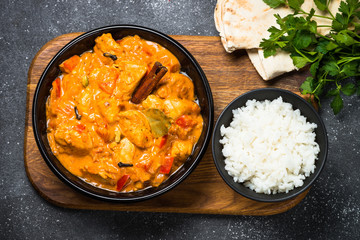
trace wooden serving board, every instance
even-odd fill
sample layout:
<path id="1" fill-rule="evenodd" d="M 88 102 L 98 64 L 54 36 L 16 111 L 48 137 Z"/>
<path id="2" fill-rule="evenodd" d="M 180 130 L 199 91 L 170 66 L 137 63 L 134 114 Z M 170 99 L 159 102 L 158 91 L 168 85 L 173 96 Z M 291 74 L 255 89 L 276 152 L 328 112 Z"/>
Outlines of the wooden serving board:
<path id="1" fill-rule="evenodd" d="M 267 203 L 257 202 L 243 197 L 228 187 L 217 171 L 212 156 L 210 143 L 205 155 L 195 170 L 180 184 L 174 189 L 162 195 L 149 200 L 135 203 L 112 203 L 95 200 L 75 191 L 57 178 L 47 166 L 38 149 L 34 138 L 31 114 L 33 97 L 36 86 L 43 71 L 50 60 L 62 47 L 81 33 L 70 33 L 58 37 L 45 44 L 34 57 L 28 73 L 27 98 L 24 157 L 26 170 L 29 180 L 42 197 L 56 205 L 69 208 L 86 209 L 132 211 L 167 212 L 213 214 L 254 215 L 266 215 L 277 214 L 289 210 L 301 201 L 306 195 L 308 191 L 291 200 L 275 203 Z M 231 54 L 226 53 L 221 44 L 219 37 L 195 36 L 172 36 L 190 51 L 198 61 L 205 73 L 210 84 L 214 98 L 215 120 L 227 104 L 236 97 L 250 90 L 266 87 L 277 87 L 297 92 L 300 84 L 308 74 L 304 71 L 291 73 L 267 82 L 263 81 L 252 65 L 244 50 Z"/>

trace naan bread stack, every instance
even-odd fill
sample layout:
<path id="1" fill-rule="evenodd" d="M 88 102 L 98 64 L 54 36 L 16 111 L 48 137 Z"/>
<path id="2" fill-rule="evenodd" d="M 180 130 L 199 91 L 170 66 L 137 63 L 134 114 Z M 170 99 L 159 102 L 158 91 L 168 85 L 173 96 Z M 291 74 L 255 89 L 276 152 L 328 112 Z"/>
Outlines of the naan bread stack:
<path id="1" fill-rule="evenodd" d="M 288 53 L 281 51 L 274 56 L 264 58 L 263 54 L 263 50 L 258 47 L 263 38 L 268 38 L 270 34 L 267 30 L 272 26 L 279 27 L 273 14 L 279 14 L 282 18 L 289 14 L 293 13 L 293 10 L 285 7 L 280 7 L 273 10 L 261 0 L 218 0 L 214 15 L 216 27 L 220 34 L 222 43 L 226 51 L 230 53 L 238 49 L 246 49 L 250 59 L 257 71 L 264 80 L 268 80 L 276 77 L 284 73 L 297 69 L 294 65 Z M 312 7 L 316 10 L 315 14 L 327 16 L 323 12 L 316 8 L 313 0 L 306 0 L 301 8 L 308 13 Z M 334 14 L 336 13 L 341 0 L 332 0 L 329 6 L 330 11 Z M 322 18 L 312 17 L 320 25 L 331 25 L 331 20 Z M 330 29 L 321 27 L 317 29 L 322 34 L 327 34 Z"/>

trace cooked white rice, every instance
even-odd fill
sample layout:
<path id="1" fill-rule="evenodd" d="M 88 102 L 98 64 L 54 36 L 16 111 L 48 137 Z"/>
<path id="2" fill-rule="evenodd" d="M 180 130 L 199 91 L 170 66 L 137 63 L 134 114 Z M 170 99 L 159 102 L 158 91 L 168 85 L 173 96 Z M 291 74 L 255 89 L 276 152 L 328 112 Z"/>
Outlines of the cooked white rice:
<path id="1" fill-rule="evenodd" d="M 315 161 L 320 150 L 318 145 L 315 141 L 316 135 L 313 130 L 318 126 L 316 124 L 307 122 L 305 117 L 301 115 L 300 110 L 293 110 L 292 105 L 283 101 L 281 97 L 272 101 L 268 100 L 264 101 L 248 100 L 244 107 L 233 110 L 233 119 L 229 127 L 222 125 L 220 131 L 223 138 L 219 141 L 223 146 L 222 152 L 225 158 L 225 168 L 234 179 L 235 182 L 239 182 L 259 193 L 271 194 L 286 192 L 303 185 L 303 180 L 315 171 Z"/>

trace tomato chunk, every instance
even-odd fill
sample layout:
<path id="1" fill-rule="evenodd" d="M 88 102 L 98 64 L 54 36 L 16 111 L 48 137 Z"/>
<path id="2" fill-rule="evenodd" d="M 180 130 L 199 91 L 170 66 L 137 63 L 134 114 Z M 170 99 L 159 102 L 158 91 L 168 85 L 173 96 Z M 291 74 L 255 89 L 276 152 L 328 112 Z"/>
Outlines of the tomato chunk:
<path id="1" fill-rule="evenodd" d="M 104 91 L 109 94 L 112 94 L 114 90 L 115 86 L 115 81 L 108 81 L 110 82 L 105 82 L 99 83 L 99 87 Z"/>
<path id="2" fill-rule="evenodd" d="M 74 114 L 73 106 L 68 103 L 60 102 L 56 109 L 58 113 L 60 113 L 64 114 L 68 116 L 71 116 L 73 112 Z"/>
<path id="3" fill-rule="evenodd" d="M 176 121 L 175 121 L 177 125 L 178 125 L 183 128 L 187 128 L 191 127 L 197 123 L 191 119 L 193 118 L 189 117 L 191 116 L 185 115 L 180 116 Z"/>
<path id="4" fill-rule="evenodd" d="M 124 175 L 117 181 L 117 185 L 116 189 L 117 191 L 121 191 L 124 188 L 130 177 L 131 176 L 126 174 Z"/>
<path id="5" fill-rule="evenodd" d="M 79 124 L 75 126 L 75 130 L 79 132 L 80 133 L 82 133 L 85 129 L 85 125 L 81 124 Z"/>
<path id="6" fill-rule="evenodd" d="M 158 147 L 161 148 L 165 145 L 167 141 L 168 135 L 164 135 L 161 139 L 159 144 Z"/>
<path id="7" fill-rule="evenodd" d="M 61 71 L 68 73 L 71 73 L 73 70 L 77 65 L 80 61 L 80 57 L 77 55 L 75 55 L 70 58 L 66 60 L 62 63 L 61 62 L 60 67 Z"/>
<path id="8" fill-rule="evenodd" d="M 166 155 L 165 160 L 163 164 L 160 168 L 159 173 L 168 174 L 169 174 L 174 160 L 174 157 L 168 156 L 167 157 Z"/>
<path id="9" fill-rule="evenodd" d="M 56 80 L 52 82 L 53 92 L 54 90 L 56 94 L 56 98 L 62 97 L 61 96 L 61 80 L 62 79 L 58 78 Z"/>
<path id="10" fill-rule="evenodd" d="M 101 89 L 105 92 L 111 95 L 113 92 L 115 88 L 117 79 L 118 79 L 119 75 L 119 73 L 115 70 L 111 68 L 106 72 L 101 72 L 99 76 L 99 78 L 100 78 L 98 83 L 100 88 Z"/>

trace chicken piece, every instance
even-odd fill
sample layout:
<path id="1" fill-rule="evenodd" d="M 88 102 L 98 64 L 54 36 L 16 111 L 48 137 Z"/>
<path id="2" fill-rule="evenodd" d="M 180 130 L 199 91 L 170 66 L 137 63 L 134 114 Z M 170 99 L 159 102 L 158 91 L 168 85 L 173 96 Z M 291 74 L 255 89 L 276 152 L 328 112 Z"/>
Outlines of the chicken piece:
<path id="1" fill-rule="evenodd" d="M 163 65 L 167 67 L 167 68 L 171 73 L 176 72 L 180 70 L 180 64 L 178 59 L 168 50 L 164 48 L 163 49 L 156 53 L 154 59 L 155 59 Z"/>
<path id="2" fill-rule="evenodd" d="M 180 161 L 182 161 L 186 160 L 189 155 L 191 154 L 193 146 L 191 141 L 186 141 L 178 140 L 174 142 L 173 143 L 171 147 L 170 154 L 170 155 L 176 159 Z"/>
<path id="3" fill-rule="evenodd" d="M 178 73 L 174 73 L 170 75 L 170 77 L 164 83 L 160 85 L 158 89 L 156 89 L 155 94 L 162 98 L 170 98 L 168 97 L 176 98 L 192 100 L 193 102 L 194 98 L 194 86 L 192 81 L 186 76 L 182 74 Z"/>
<path id="4" fill-rule="evenodd" d="M 122 52 L 122 47 L 115 41 L 110 33 L 106 33 L 95 39 L 95 43 L 96 43 L 95 47 L 99 49 L 102 53 L 109 53 L 113 55 L 120 55 L 123 51 Z"/>
<path id="5" fill-rule="evenodd" d="M 106 65 L 110 66 L 115 62 L 109 57 L 104 56 L 104 52 L 100 50 L 97 46 L 94 46 L 94 54 L 98 60 L 99 61 L 101 62 L 101 65 Z"/>
<path id="6" fill-rule="evenodd" d="M 134 91 L 146 73 L 147 71 L 147 66 L 143 65 L 134 64 L 129 62 L 124 65 L 124 71 L 122 71 L 118 80 L 116 83 L 116 86 L 114 91 L 114 95 L 121 100 L 126 101 L 130 100 Z"/>
<path id="7" fill-rule="evenodd" d="M 152 175 L 145 170 L 146 169 L 140 168 L 135 168 L 136 175 L 137 176 L 133 178 L 136 179 L 133 181 L 137 181 L 139 180 L 143 183 L 148 181 L 150 180 Z"/>
<path id="8" fill-rule="evenodd" d="M 119 162 L 130 164 L 132 164 L 135 153 L 136 148 L 134 144 L 130 142 L 127 138 L 123 138 L 120 142 L 118 148 L 117 148 L 118 150 L 115 155 L 115 158 L 113 158 L 117 161 L 116 165 Z"/>
<path id="9" fill-rule="evenodd" d="M 152 163 L 152 159 L 151 154 L 144 154 L 131 142 L 125 137 L 114 148 L 115 155 L 113 159 L 113 164 L 116 165 L 120 162 L 127 164 L 133 164 L 133 166 L 131 167 L 122 168 L 125 174 L 130 175 L 133 182 L 140 182 L 142 183 L 150 180 L 152 174 L 148 172 L 148 170 Z"/>
<path id="10" fill-rule="evenodd" d="M 152 183 L 153 186 L 156 187 L 157 187 L 166 179 L 166 175 L 164 174 L 160 174 L 162 173 L 158 174 L 157 174 Z"/>
<path id="11" fill-rule="evenodd" d="M 57 117 L 63 119 L 70 118 L 73 116 L 75 116 L 74 107 L 75 107 L 75 103 L 72 101 L 66 100 L 68 101 L 64 100 L 63 101 L 59 101 L 54 107 L 55 107 L 54 112 Z"/>
<path id="12" fill-rule="evenodd" d="M 191 134 L 193 131 L 195 125 L 193 125 L 187 128 L 184 128 L 176 124 L 172 124 L 170 130 L 169 128 L 169 133 L 170 133 L 179 137 L 179 139 L 184 140 L 188 139 L 189 136 L 191 136 Z"/>
<path id="13" fill-rule="evenodd" d="M 153 156 L 151 152 L 144 154 L 138 159 L 136 159 L 136 161 L 134 171 L 136 173 L 136 177 L 133 178 L 134 181 L 140 181 L 144 183 L 144 182 L 149 181 L 151 177 L 151 173 L 148 172 L 148 171 L 151 166 L 153 162 Z"/>
<path id="14" fill-rule="evenodd" d="M 108 142 L 112 141 L 115 137 L 115 133 L 112 130 L 107 122 L 100 118 L 97 118 L 95 121 L 95 130 L 96 132 L 101 138 L 104 142 Z"/>
<path id="15" fill-rule="evenodd" d="M 164 112 L 167 116 L 173 118 L 171 119 L 176 119 L 182 115 L 198 114 L 200 112 L 200 108 L 195 102 L 185 99 L 180 99 L 174 98 L 172 99 L 168 99 L 164 101 Z"/>
<path id="16" fill-rule="evenodd" d="M 119 44 L 124 50 L 124 54 L 126 59 L 130 61 L 137 62 L 141 62 L 145 64 L 146 65 L 151 65 L 152 61 L 152 57 L 155 53 L 157 51 L 157 47 L 148 44 L 142 39 L 137 35 L 133 35 L 135 36 L 129 36 L 125 37 L 122 39 L 117 41 Z M 117 64 L 121 61 L 116 61 Z"/>
<path id="17" fill-rule="evenodd" d="M 151 94 L 143 101 L 142 101 L 141 105 L 146 109 L 153 108 L 158 109 L 162 111 L 163 111 L 164 107 L 164 103 L 163 102 L 164 100 L 156 96 L 156 95 Z"/>
<path id="18" fill-rule="evenodd" d="M 172 124 L 170 130 L 169 128 L 169 132 L 170 134 L 178 136 L 179 139 L 184 140 L 191 140 L 192 142 L 196 142 L 200 136 L 202 131 L 203 124 L 203 120 L 201 115 L 183 115 L 181 116 L 175 120 L 174 124 Z"/>
<path id="19" fill-rule="evenodd" d="M 132 143 L 141 148 L 146 148 L 152 146 L 154 141 L 151 131 L 150 125 L 147 119 L 140 111 L 134 110 L 127 110 L 129 111 L 119 112 L 119 125 L 121 129 L 122 134 L 132 142 Z"/>
<path id="20" fill-rule="evenodd" d="M 76 73 L 82 76 L 82 78 L 83 78 L 89 74 L 90 74 L 93 69 L 102 67 L 103 65 L 103 64 L 99 58 L 94 54 L 90 52 L 86 52 L 81 55 L 81 60 L 78 67 L 74 70 L 78 70 Z"/>
<path id="21" fill-rule="evenodd" d="M 95 83 L 97 83 L 100 89 L 104 92 L 111 95 L 113 92 L 115 88 L 117 79 L 119 78 L 119 70 L 115 68 L 107 66 L 103 66 L 102 68 L 97 68 L 92 71 L 88 76 L 90 84 Z"/>
<path id="22" fill-rule="evenodd" d="M 135 36 L 127 36 L 123 38 L 122 39 L 117 41 L 122 48 L 124 49 L 127 54 L 130 54 L 138 51 L 141 50 L 142 43 L 142 39 L 137 35 L 133 35 Z M 138 55 L 137 53 L 136 55 Z"/>
<path id="23" fill-rule="evenodd" d="M 98 102 L 97 104 L 99 111 L 109 124 L 115 122 L 117 115 L 119 112 L 118 102 L 115 99 L 111 98 L 107 98 Z"/>
<path id="24" fill-rule="evenodd" d="M 98 158 L 94 161 L 82 167 L 81 170 L 85 176 L 89 173 L 93 178 L 97 179 L 97 182 L 108 185 L 112 186 L 116 185 L 118 179 L 120 174 L 120 169 L 112 164 L 111 165 L 112 159 L 107 157 L 102 157 L 104 158 Z"/>
<path id="25" fill-rule="evenodd" d="M 77 75 L 69 74 L 64 74 L 61 83 L 61 92 L 62 92 L 61 96 L 67 98 L 70 96 L 75 96 L 80 93 L 83 89 L 83 88 Z"/>
<path id="26" fill-rule="evenodd" d="M 90 136 L 83 125 L 80 124 L 74 127 L 69 127 L 66 125 L 61 125 L 61 123 L 55 131 L 54 136 L 55 141 L 60 145 L 65 148 L 70 152 L 73 154 L 78 154 L 80 155 L 88 153 L 92 148 L 93 146 L 92 140 Z"/>
<path id="27" fill-rule="evenodd" d="M 92 109 L 91 98 L 91 93 L 87 90 L 85 90 L 81 92 L 77 98 L 77 103 L 78 101 L 77 108 L 80 114 L 84 117 L 84 116 L 88 116 L 91 111 L 89 110 Z"/>
<path id="28" fill-rule="evenodd" d="M 194 86 L 192 81 L 186 76 L 182 74 L 178 73 L 172 75 L 172 82 L 173 80 L 172 89 L 175 94 L 176 92 L 176 96 L 183 99 L 187 99 L 193 101 L 194 99 Z"/>
<path id="29" fill-rule="evenodd" d="M 146 55 L 151 56 L 153 56 L 158 51 L 158 47 L 154 42 L 143 40 L 142 45 L 142 51 L 146 53 Z"/>

